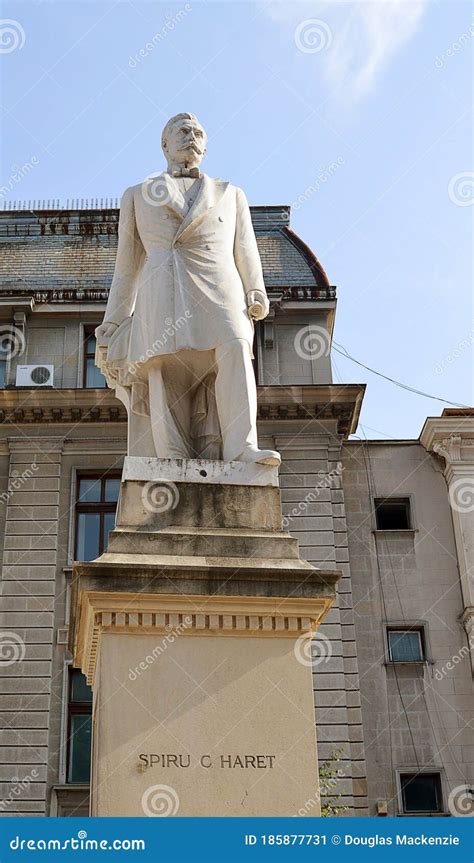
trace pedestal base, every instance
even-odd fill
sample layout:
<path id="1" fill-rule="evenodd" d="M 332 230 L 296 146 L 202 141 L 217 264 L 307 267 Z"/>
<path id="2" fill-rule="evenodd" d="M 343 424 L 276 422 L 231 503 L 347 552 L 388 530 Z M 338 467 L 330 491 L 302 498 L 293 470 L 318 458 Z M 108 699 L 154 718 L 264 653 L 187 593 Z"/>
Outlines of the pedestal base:
<path id="1" fill-rule="evenodd" d="M 303 811 L 318 815 L 318 773 L 309 639 L 332 603 L 339 572 L 318 571 L 299 558 L 297 541 L 282 529 L 279 489 L 273 484 L 273 469 L 266 468 L 268 483 L 243 484 L 194 482 L 195 464 L 177 465 L 176 481 L 169 478 L 169 463 L 160 475 L 130 477 L 125 470 L 116 527 L 110 536 L 108 550 L 95 562 L 74 565 L 71 642 L 75 665 L 82 668 L 94 690 L 92 814 L 103 816 L 177 815 L 184 816 L 291 816 Z M 163 507 L 161 494 L 150 506 L 150 484 L 173 490 L 172 505 Z M 224 465 L 214 470 L 213 476 L 231 470 Z"/>

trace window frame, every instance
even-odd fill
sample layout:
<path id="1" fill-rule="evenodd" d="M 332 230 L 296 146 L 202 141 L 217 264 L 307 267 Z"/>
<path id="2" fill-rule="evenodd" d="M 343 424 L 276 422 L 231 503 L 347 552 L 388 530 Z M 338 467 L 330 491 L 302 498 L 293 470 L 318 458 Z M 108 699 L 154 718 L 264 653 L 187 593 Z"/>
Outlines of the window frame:
<path id="1" fill-rule="evenodd" d="M 426 768 L 410 767 L 397 768 L 396 772 L 396 783 L 398 802 L 398 814 L 403 817 L 432 817 L 446 814 L 446 807 L 445 803 L 446 797 L 446 793 L 444 775 L 442 768 L 435 766 Z M 438 780 L 438 784 L 437 789 L 439 793 L 439 808 L 435 810 L 414 810 L 406 811 L 404 804 L 404 796 L 402 784 L 402 778 L 408 776 L 416 777 L 425 774 L 431 776 L 436 776 Z"/>
<path id="2" fill-rule="evenodd" d="M 105 501 L 105 481 L 111 479 L 120 479 L 122 474 L 121 470 L 110 469 L 104 473 L 103 471 L 90 471 L 84 470 L 76 473 L 76 483 L 74 513 L 74 541 L 73 545 L 74 553 L 74 561 L 79 561 L 77 554 L 79 516 L 83 513 L 95 513 L 99 514 L 99 548 L 98 555 L 102 554 L 105 549 L 104 542 L 104 515 L 112 512 L 116 514 L 118 501 Z M 85 479 L 100 480 L 100 501 L 82 502 L 80 500 L 81 480 Z"/>
<path id="3" fill-rule="evenodd" d="M 416 666 L 426 664 L 430 662 L 430 656 L 428 636 L 426 623 L 422 621 L 394 621 L 384 622 L 385 658 L 385 664 L 392 666 L 397 666 L 401 665 L 410 666 Z M 421 649 L 421 658 L 412 660 L 400 660 L 392 659 L 389 636 L 389 632 L 416 632 L 419 634 Z"/>
<path id="4" fill-rule="evenodd" d="M 94 354 L 87 351 L 87 341 L 89 337 L 95 333 L 95 330 L 99 324 L 95 323 L 90 324 L 86 323 L 82 323 L 81 332 L 82 337 L 81 344 L 82 372 L 80 378 L 82 382 L 82 389 L 97 389 L 97 387 L 87 387 L 87 360 L 95 357 L 95 351 Z M 100 389 L 107 389 L 107 383 L 104 377 L 105 386 Z"/>
<path id="5" fill-rule="evenodd" d="M 403 533 L 413 533 L 415 529 L 414 506 L 413 495 L 408 494 L 404 495 L 397 495 L 377 496 L 372 498 L 373 510 L 373 515 L 374 531 L 388 534 L 400 532 Z M 404 501 L 407 508 L 408 520 L 407 518 L 408 526 L 403 528 L 399 527 L 395 528 L 379 527 L 377 514 L 378 508 L 381 504 L 389 505 L 393 503 L 399 503 Z"/>
<path id="6" fill-rule="evenodd" d="M 66 712 L 66 733 L 65 784 L 71 786 L 82 785 L 86 785 L 90 783 L 90 775 L 88 783 L 83 780 L 76 782 L 69 779 L 71 763 L 72 739 L 72 723 L 73 717 L 80 715 L 89 715 L 91 718 L 91 725 L 92 727 L 93 705 L 92 700 L 87 702 L 72 701 L 72 686 L 74 673 L 80 672 L 80 669 L 75 669 L 70 662 L 67 669 L 67 679 L 66 683 L 67 687 Z M 92 765 L 92 751 L 91 749 L 90 764 L 90 768 Z"/>

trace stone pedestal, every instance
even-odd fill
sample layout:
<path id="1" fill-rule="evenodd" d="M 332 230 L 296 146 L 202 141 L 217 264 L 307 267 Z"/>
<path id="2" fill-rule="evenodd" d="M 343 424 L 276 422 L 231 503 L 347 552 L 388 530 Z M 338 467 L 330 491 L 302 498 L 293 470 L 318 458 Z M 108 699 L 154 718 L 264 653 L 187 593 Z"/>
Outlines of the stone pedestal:
<path id="1" fill-rule="evenodd" d="M 309 638 L 332 603 L 338 572 L 317 571 L 299 558 L 296 540 L 282 530 L 277 472 L 274 468 L 221 462 L 127 459 L 125 464 L 116 527 L 109 537 L 108 551 L 95 562 L 74 566 L 71 645 L 75 664 L 83 670 L 94 690 L 92 814 L 104 816 L 176 815 L 185 816 L 292 816 L 304 809 L 307 814 L 318 815 L 318 776 Z"/>

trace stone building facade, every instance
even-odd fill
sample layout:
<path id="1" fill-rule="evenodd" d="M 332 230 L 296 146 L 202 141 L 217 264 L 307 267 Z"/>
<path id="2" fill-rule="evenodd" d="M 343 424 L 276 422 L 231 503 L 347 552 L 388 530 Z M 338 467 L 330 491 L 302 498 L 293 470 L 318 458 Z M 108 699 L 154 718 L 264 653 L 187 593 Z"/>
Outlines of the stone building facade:
<path id="1" fill-rule="evenodd" d="M 474 458 L 474 412 L 446 410 L 441 417 L 428 418 L 418 440 L 384 441 L 350 439 L 356 430 L 365 386 L 332 383 L 330 349 L 336 302 L 335 291 L 314 253 L 291 229 L 288 207 L 253 207 L 252 214 L 272 312 L 257 328 L 255 348 L 260 442 L 282 452 L 281 489 L 285 526 L 299 540 L 301 555 L 319 569 L 340 570 L 338 597 L 314 643 L 314 692 L 319 756 L 333 775 L 325 794 L 349 815 L 453 813 L 453 793 L 469 797 L 474 778 L 472 687 L 473 592 L 472 497 Z M 3 540 L 0 647 L 0 815 L 83 815 L 88 813 L 88 747 L 90 743 L 90 694 L 80 674 L 72 671 L 67 645 L 70 583 L 73 559 L 90 559 L 101 552 L 112 524 L 126 442 L 126 414 L 94 367 L 94 328 L 102 319 L 113 270 L 117 239 L 118 209 L 84 206 L 79 209 L 19 209 L 0 213 L 0 524 Z M 311 815 L 311 800 L 302 807 Z"/>

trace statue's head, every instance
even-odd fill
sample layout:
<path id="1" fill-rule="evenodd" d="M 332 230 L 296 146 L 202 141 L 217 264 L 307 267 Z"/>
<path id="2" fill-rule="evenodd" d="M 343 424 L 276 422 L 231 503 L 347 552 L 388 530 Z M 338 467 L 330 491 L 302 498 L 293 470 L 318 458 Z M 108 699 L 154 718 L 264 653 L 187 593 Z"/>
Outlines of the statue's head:
<path id="1" fill-rule="evenodd" d="M 206 151 L 207 135 L 196 116 L 190 113 L 179 113 L 170 119 L 166 124 L 163 130 L 161 140 L 163 151 L 169 165 L 177 165 L 185 167 L 198 167 Z"/>

